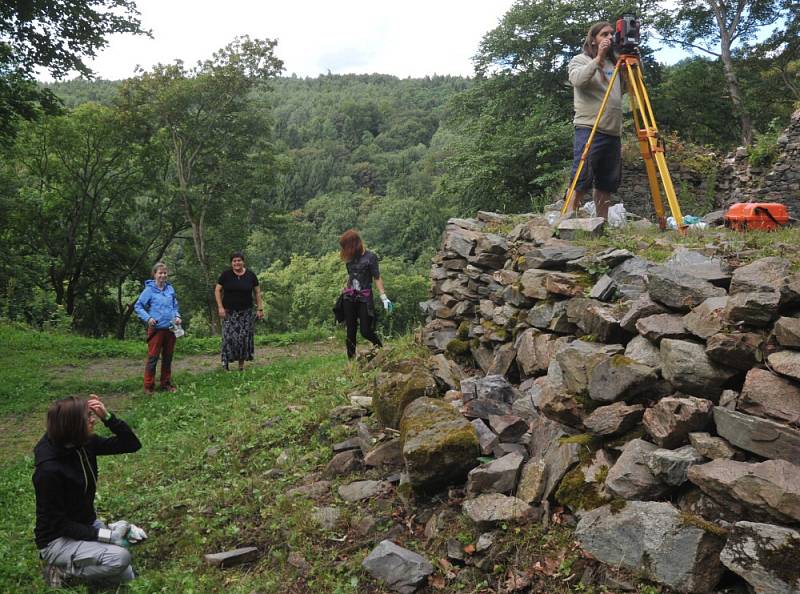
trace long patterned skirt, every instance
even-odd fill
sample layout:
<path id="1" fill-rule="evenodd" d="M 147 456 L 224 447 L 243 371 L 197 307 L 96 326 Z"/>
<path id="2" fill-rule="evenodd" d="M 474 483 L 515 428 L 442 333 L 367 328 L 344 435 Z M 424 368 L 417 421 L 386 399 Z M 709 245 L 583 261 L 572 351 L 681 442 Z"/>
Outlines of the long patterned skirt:
<path id="1" fill-rule="evenodd" d="M 254 353 L 254 334 L 255 312 L 251 309 L 238 311 L 234 310 L 226 310 L 226 315 L 222 325 L 222 341 L 221 358 L 223 365 L 233 362 L 248 360 L 252 362 Z"/>

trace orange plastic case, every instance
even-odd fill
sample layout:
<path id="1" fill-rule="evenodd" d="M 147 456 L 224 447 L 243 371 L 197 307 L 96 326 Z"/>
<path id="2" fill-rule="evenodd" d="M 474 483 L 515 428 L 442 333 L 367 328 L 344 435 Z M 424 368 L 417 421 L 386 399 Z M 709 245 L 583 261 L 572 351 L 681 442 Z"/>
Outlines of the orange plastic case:
<path id="1" fill-rule="evenodd" d="M 724 217 L 726 226 L 738 230 L 765 230 L 770 231 L 787 224 L 789 217 L 786 206 L 780 203 L 735 203 L 729 208 Z"/>

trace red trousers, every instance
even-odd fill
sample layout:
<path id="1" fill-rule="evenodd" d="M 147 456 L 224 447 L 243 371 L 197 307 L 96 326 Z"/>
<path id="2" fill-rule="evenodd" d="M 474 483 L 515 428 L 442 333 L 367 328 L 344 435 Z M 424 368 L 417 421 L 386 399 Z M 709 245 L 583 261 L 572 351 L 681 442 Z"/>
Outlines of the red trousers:
<path id="1" fill-rule="evenodd" d="M 155 374 L 159 356 L 161 357 L 161 366 L 160 385 L 162 389 L 170 386 L 171 374 L 171 364 L 175 346 L 176 338 L 174 334 L 168 329 L 156 329 L 150 328 L 148 331 L 148 357 L 146 363 L 144 375 L 144 385 L 145 389 L 153 389 L 155 385 Z"/>

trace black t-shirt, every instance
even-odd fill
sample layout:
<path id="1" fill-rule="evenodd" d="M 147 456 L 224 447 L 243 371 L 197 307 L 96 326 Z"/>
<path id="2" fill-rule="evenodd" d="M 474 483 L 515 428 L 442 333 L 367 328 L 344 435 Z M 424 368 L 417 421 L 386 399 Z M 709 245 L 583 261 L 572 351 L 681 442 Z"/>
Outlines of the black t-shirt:
<path id="1" fill-rule="evenodd" d="M 380 278 L 379 266 L 377 256 L 372 252 L 367 250 L 364 254 L 356 257 L 346 263 L 348 275 L 348 287 L 358 291 L 366 289 L 371 289 L 372 280 Z"/>
<path id="2" fill-rule="evenodd" d="M 246 270 L 242 276 L 237 276 L 232 269 L 227 269 L 218 277 L 217 284 L 222 285 L 223 291 L 222 303 L 225 309 L 239 311 L 252 308 L 253 304 L 253 289 L 259 285 L 257 277 L 252 271 Z"/>

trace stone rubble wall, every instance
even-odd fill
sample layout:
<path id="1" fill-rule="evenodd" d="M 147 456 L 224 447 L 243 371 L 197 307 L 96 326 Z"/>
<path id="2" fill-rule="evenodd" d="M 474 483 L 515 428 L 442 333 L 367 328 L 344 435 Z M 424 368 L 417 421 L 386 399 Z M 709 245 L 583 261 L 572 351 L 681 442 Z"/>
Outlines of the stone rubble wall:
<path id="1" fill-rule="evenodd" d="M 774 164 L 768 169 L 750 166 L 747 149 L 741 147 L 726 157 L 720 159 L 721 163 L 714 176 L 701 173 L 675 163 L 670 157 L 667 146 L 667 160 L 675 190 L 685 214 L 702 215 L 709 209 L 724 208 L 736 202 L 780 202 L 786 204 L 792 217 L 800 219 L 800 110 L 796 110 L 791 117 L 789 125 L 778 139 L 779 155 Z M 619 199 L 624 203 L 627 210 L 641 216 L 652 219 L 654 213 L 646 174 L 641 159 L 623 162 L 622 184 L 618 192 Z"/>
<path id="2" fill-rule="evenodd" d="M 422 305 L 428 319 L 420 338 L 434 353 L 436 379 L 452 388 L 444 398 L 475 427 L 474 435 L 451 440 L 470 456 L 471 447 L 495 459 L 459 474 L 467 479 L 464 512 L 479 525 L 491 525 L 502 513 L 546 517 L 552 506 L 562 506 L 577 517 L 576 535 L 587 554 L 610 566 L 626 568 L 681 592 L 712 592 L 724 573 L 733 574 L 759 592 L 800 592 L 800 574 L 795 561 L 800 550 L 800 340 L 800 278 L 781 257 L 768 257 L 734 269 L 722 256 L 677 248 L 671 259 L 658 266 L 619 248 L 594 253 L 565 239 L 571 231 L 563 229 L 558 240 L 544 218 L 530 215 L 514 226 L 505 215 L 482 212 L 473 219 L 450 219 L 431 269 L 432 298 Z M 464 428 L 440 411 L 438 423 L 464 435 Z M 415 438 L 415 450 L 436 461 L 435 450 Z M 428 434 L 423 416 L 415 419 L 415 436 Z M 412 486 L 427 477 L 406 477 Z M 598 229 L 594 219 L 582 228 Z M 407 463 L 407 474 L 419 473 Z"/>

